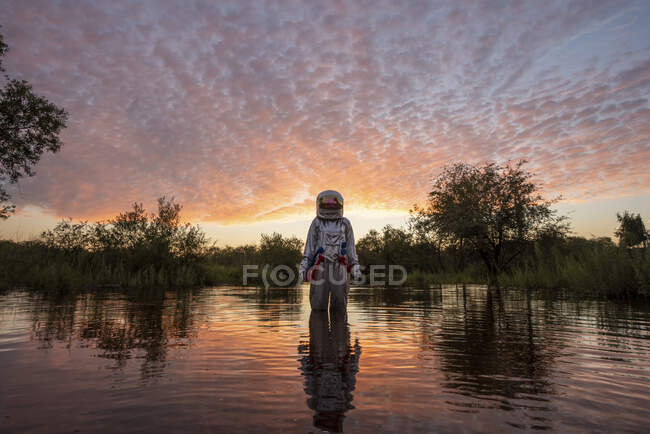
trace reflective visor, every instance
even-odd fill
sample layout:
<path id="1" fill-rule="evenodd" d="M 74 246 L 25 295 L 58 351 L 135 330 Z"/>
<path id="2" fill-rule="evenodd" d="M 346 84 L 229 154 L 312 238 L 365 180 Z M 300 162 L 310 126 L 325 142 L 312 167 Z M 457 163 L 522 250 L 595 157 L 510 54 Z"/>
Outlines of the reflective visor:
<path id="1" fill-rule="evenodd" d="M 325 210 L 342 210 L 343 206 L 341 199 L 335 195 L 323 195 L 319 200 L 319 208 Z"/>

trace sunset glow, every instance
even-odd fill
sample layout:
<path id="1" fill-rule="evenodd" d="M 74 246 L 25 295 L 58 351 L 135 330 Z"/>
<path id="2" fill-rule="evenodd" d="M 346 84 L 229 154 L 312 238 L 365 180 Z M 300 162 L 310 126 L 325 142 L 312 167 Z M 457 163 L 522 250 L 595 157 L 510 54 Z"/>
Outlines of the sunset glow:
<path id="1" fill-rule="evenodd" d="M 63 216 L 79 220 L 107 219 L 139 201 L 151 208 L 160 195 L 174 196 L 184 207 L 184 215 L 220 242 L 234 244 L 255 241 L 260 233 L 276 231 L 304 237 L 314 213 L 314 200 L 319 191 L 332 188 L 344 194 L 346 215 L 352 219 L 358 235 L 387 224 L 403 225 L 413 204 L 424 201 L 432 180 L 446 164 L 458 161 L 473 163 L 527 159 L 549 197 L 564 196 L 557 209 L 571 217 L 576 233 L 612 236 L 616 212 L 627 209 L 650 216 L 650 8 L 646 2 L 474 2 L 470 3 L 378 2 L 229 2 L 68 2 L 0 0 L 2 33 L 10 49 L 3 66 L 15 76 L 30 81 L 36 91 L 67 110 L 71 116 L 60 153 L 44 155 L 33 176 L 10 188 L 18 213 L 0 224 L 0 237 L 31 237 Z"/>

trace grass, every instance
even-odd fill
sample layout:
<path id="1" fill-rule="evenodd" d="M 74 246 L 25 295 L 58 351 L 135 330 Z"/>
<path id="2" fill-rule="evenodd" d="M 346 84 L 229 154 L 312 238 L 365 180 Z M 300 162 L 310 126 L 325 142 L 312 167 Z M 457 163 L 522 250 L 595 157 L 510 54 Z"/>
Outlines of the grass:
<path id="1" fill-rule="evenodd" d="M 253 246 L 208 251 L 189 259 L 177 258 L 147 249 L 130 249 L 93 251 L 52 247 L 37 241 L 22 242 L 0 241 L 0 290 L 22 287 L 26 288 L 68 290 L 108 287 L 137 288 L 173 288 L 228 284 L 242 284 L 242 264 L 262 264 L 280 258 L 279 263 L 295 264 L 299 256 L 294 247 L 274 249 Z M 568 290 L 576 294 L 607 297 L 648 297 L 650 293 L 650 253 L 645 249 L 624 249 L 604 240 L 589 240 L 574 238 L 559 244 L 545 246 L 538 244 L 507 272 L 498 275 L 498 286 L 537 289 Z M 408 274 L 405 286 L 424 287 L 434 284 L 455 283 L 487 283 L 487 274 L 479 262 L 471 262 L 460 271 L 423 272 L 414 266 Z M 274 245 L 283 246 L 277 239 Z"/>
<path id="2" fill-rule="evenodd" d="M 607 297 L 624 296 L 640 296 L 647 297 L 650 293 L 650 256 L 644 249 L 622 249 L 615 246 L 602 243 L 577 249 L 573 249 L 567 252 L 557 248 L 552 249 L 550 253 L 545 255 L 538 250 L 534 260 L 525 261 L 507 273 L 500 274 L 497 282 L 502 286 L 541 289 L 566 289 L 573 292 Z"/>
<path id="3" fill-rule="evenodd" d="M 478 264 L 472 264 L 457 272 L 452 271 L 432 273 L 433 272 L 426 272 L 416 269 L 408 273 L 407 279 L 404 285 L 419 287 L 426 287 L 430 285 L 434 285 L 454 283 L 477 284 L 487 284 L 487 275 Z"/>
<path id="4" fill-rule="evenodd" d="M 590 240 L 575 238 L 568 240 L 564 243 L 546 248 L 536 244 L 534 251 L 509 270 L 498 275 L 496 284 L 502 287 L 555 290 L 567 290 L 575 294 L 603 297 L 648 297 L 650 293 L 650 252 L 642 248 L 630 249 L 620 248 L 605 240 Z M 420 287 L 449 283 L 465 283 L 488 284 L 487 272 L 476 262 L 457 272 L 425 272 L 415 269 L 409 272 L 406 285 Z"/>
<path id="5" fill-rule="evenodd" d="M 185 287 L 226 283 L 241 283 L 241 268 L 236 266 L 224 266 L 215 264 L 208 257 L 192 261 L 174 261 L 173 259 L 158 261 L 131 253 L 118 254 L 105 252 L 69 251 L 48 247 L 36 242 L 18 243 L 7 241 L 0 241 L 0 289 L 9 289 L 19 287 L 38 289 L 73 289 L 107 287 L 146 288 L 160 287 L 164 288 L 177 287 Z"/>

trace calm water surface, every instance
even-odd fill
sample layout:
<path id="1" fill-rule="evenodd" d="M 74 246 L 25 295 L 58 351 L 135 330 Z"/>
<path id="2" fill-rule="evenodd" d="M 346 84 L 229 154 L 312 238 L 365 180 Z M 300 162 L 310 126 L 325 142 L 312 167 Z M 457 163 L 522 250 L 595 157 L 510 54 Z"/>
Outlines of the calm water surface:
<path id="1" fill-rule="evenodd" d="M 16 292 L 0 295 L 0 432 L 36 432 L 109 431 L 131 432 L 184 431 L 310 432 L 321 430 L 359 432 L 456 431 L 647 431 L 650 421 L 650 310 L 647 305 L 553 299 L 524 291 L 496 290 L 478 287 L 447 286 L 430 290 L 352 288 L 348 315 L 309 314 L 308 288 L 263 290 L 225 287 L 179 292 L 129 294 L 106 291 L 61 296 Z"/>

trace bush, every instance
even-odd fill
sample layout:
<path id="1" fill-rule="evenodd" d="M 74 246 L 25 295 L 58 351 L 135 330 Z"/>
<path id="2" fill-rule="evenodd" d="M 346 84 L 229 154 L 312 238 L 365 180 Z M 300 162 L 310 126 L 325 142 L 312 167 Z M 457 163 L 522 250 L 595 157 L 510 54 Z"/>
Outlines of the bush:
<path id="1" fill-rule="evenodd" d="M 133 288 L 164 288 L 227 283 L 242 283 L 242 265 L 256 264 L 287 265 L 293 268 L 300 261 L 302 242 L 296 238 L 284 238 L 281 234 L 262 235 L 260 245 L 220 248 L 208 245 L 205 235 L 198 227 L 180 223 L 181 206 L 163 197 L 158 200 L 158 214 L 147 214 L 141 204 L 134 204 L 133 209 L 105 222 L 90 223 L 86 222 L 75 223 L 64 219 L 53 229 L 42 234 L 40 240 L 20 243 L 0 240 L 0 289 L 8 289 L 20 286 L 44 289 L 68 289 L 109 286 L 117 286 Z"/>
<path id="2" fill-rule="evenodd" d="M 540 244 L 536 245 L 534 254 L 518 265 L 510 272 L 499 275 L 499 284 L 506 286 L 547 289 L 567 289 L 582 293 L 589 293 L 608 297 L 626 295 L 648 295 L 648 288 L 650 264 L 643 249 L 630 249 L 620 248 L 613 244 L 609 238 L 588 239 L 574 237 L 564 240 L 559 240 L 555 246 L 543 248 Z"/>

